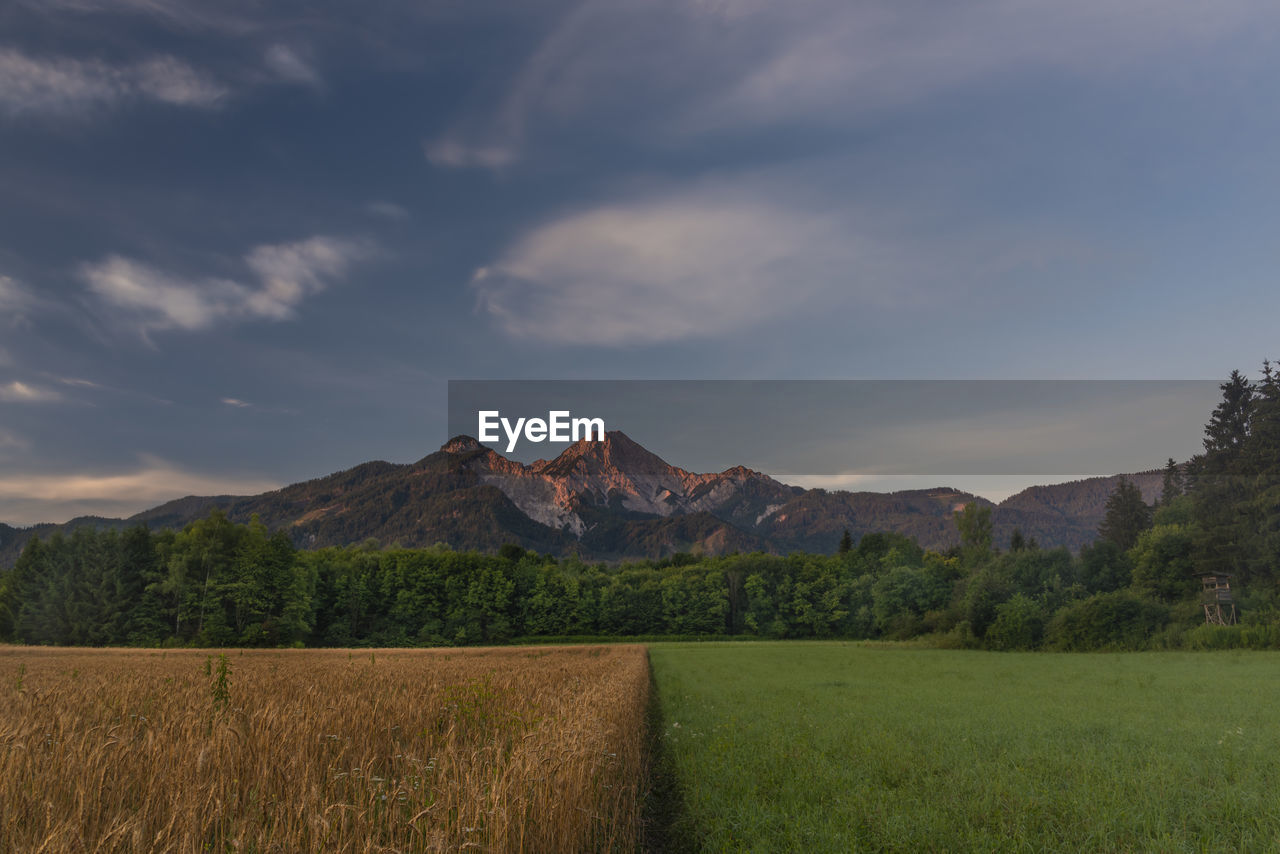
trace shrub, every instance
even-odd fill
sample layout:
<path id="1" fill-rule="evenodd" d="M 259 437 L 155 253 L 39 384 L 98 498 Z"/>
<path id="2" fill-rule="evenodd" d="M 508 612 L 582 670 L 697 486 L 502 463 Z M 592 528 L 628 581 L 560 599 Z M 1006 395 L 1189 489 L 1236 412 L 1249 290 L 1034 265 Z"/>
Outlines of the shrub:
<path id="1" fill-rule="evenodd" d="M 1044 629 L 1044 613 L 1039 603 L 1022 593 L 1018 593 L 996 608 L 996 618 L 988 628 L 985 637 L 986 647 L 998 650 L 1023 650 L 1035 648 L 1041 641 Z"/>
<path id="2" fill-rule="evenodd" d="M 1149 640 L 1170 621 L 1169 607 L 1126 590 L 1098 594 L 1075 602 L 1059 610 L 1050 622 L 1046 634 L 1046 644 L 1052 648 L 1064 650 L 1085 650 L 1115 648 L 1138 648 L 1149 645 Z"/>
<path id="3" fill-rule="evenodd" d="M 1273 649 L 1280 648 L 1280 625 L 1243 625 L 1221 626 L 1202 624 L 1186 632 L 1183 638 L 1184 648 L 1194 650 L 1251 649 Z"/>

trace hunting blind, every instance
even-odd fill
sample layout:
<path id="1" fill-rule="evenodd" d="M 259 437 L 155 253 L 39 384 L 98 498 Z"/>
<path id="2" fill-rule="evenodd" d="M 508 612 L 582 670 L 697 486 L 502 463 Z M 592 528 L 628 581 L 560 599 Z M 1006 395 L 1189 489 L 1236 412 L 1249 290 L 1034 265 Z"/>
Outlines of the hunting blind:
<path id="1" fill-rule="evenodd" d="M 1207 625 L 1230 625 L 1236 623 L 1236 611 L 1229 584 L 1230 574 L 1214 573 L 1201 575 L 1203 587 L 1202 600 Z"/>

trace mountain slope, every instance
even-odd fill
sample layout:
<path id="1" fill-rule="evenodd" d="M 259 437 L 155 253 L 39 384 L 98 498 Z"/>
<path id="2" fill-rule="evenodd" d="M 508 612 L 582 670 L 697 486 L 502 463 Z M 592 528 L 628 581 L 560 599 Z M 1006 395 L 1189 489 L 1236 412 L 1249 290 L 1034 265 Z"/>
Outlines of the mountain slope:
<path id="1" fill-rule="evenodd" d="M 1043 546 L 1063 545 L 1075 550 L 1095 539 L 1098 528 L 1104 518 L 1106 501 L 1115 490 L 1121 475 L 1080 480 L 1056 485 L 1031 487 L 1008 498 L 999 505 L 992 516 L 996 544 L 1005 545 L 1016 527 L 1028 538 L 1034 538 Z M 1149 471 L 1124 476 L 1138 486 L 1148 504 L 1154 503 L 1160 496 L 1163 479 L 1163 471 Z"/>

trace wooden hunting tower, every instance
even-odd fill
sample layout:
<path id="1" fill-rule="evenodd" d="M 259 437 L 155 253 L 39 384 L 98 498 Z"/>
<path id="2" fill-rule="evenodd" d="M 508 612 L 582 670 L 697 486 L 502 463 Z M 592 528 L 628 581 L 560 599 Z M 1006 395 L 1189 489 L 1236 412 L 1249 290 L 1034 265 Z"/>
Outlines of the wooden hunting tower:
<path id="1" fill-rule="evenodd" d="M 1230 625 L 1236 623 L 1236 612 L 1229 584 L 1230 575 L 1222 573 L 1200 575 L 1203 585 L 1202 600 L 1207 625 Z"/>

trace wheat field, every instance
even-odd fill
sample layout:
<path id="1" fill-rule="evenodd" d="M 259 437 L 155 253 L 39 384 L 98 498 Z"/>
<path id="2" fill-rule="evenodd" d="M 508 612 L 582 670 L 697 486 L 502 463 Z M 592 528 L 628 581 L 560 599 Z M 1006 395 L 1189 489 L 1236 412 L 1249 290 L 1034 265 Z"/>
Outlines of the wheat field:
<path id="1" fill-rule="evenodd" d="M 0 647 L 0 850 L 19 852 L 192 852 L 593 851 L 634 850 L 638 844 L 646 773 L 645 716 L 649 692 L 647 653 L 639 646 L 518 649 L 314 651 L 190 651 L 85 650 Z"/>

